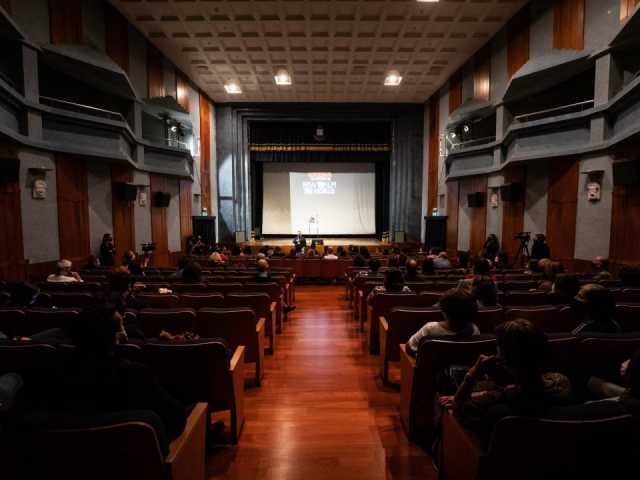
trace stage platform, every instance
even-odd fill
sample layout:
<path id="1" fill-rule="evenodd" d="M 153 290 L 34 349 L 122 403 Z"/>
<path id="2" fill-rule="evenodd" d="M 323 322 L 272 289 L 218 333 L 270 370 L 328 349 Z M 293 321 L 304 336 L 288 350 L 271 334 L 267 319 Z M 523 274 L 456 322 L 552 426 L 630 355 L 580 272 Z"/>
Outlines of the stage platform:
<path id="1" fill-rule="evenodd" d="M 358 247 L 365 246 L 373 253 L 380 251 L 380 254 L 383 249 L 391 246 L 391 244 L 382 242 L 374 237 L 370 238 L 350 238 L 346 237 L 340 238 L 305 237 L 309 246 L 312 240 L 322 239 L 324 246 L 331 246 L 335 249 L 339 246 L 347 247 L 353 245 Z M 250 246 L 254 253 L 264 246 L 280 247 L 286 255 L 293 247 L 293 240 L 294 236 L 289 237 L 277 237 L 251 241 L 242 243 L 241 246 Z"/>

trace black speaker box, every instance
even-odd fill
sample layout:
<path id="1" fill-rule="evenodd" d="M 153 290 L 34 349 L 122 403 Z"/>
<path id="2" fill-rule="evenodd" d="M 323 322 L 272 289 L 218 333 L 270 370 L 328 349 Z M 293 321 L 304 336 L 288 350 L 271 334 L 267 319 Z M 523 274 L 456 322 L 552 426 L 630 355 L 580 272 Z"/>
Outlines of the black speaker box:
<path id="1" fill-rule="evenodd" d="M 137 197 L 137 186 L 133 185 L 122 182 L 117 184 L 116 189 L 117 195 L 120 200 L 125 201 L 135 201 Z"/>
<path id="2" fill-rule="evenodd" d="M 171 196 L 169 193 L 163 192 L 156 192 L 154 195 L 154 207 L 159 208 L 166 208 L 169 206 L 170 202 Z"/>
<path id="3" fill-rule="evenodd" d="M 522 188 L 521 184 L 517 183 L 506 185 L 500 187 L 500 191 L 501 199 L 506 202 L 516 202 L 522 200 Z"/>
<path id="4" fill-rule="evenodd" d="M 469 194 L 467 199 L 468 201 L 468 207 L 471 208 L 480 208 L 484 206 L 485 201 L 485 197 L 483 192 L 474 192 L 476 193 Z"/>
<path id="5" fill-rule="evenodd" d="M 640 162 L 632 161 L 625 161 L 623 162 L 617 162 L 613 163 L 613 181 L 615 186 L 627 186 L 640 184 Z"/>

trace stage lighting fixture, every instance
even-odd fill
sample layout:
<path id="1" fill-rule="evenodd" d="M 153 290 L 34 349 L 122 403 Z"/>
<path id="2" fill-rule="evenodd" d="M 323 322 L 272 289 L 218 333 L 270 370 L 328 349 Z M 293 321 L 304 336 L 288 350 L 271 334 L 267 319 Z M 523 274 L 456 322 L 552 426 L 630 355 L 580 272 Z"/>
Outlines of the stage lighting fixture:
<path id="1" fill-rule="evenodd" d="M 385 79 L 384 84 L 386 86 L 399 86 L 401 83 L 403 78 L 397 70 L 391 70 L 387 75 Z"/>
<path id="2" fill-rule="evenodd" d="M 292 81 L 291 77 L 287 71 L 283 69 L 279 70 L 274 78 L 277 85 L 284 86 L 291 85 Z"/>

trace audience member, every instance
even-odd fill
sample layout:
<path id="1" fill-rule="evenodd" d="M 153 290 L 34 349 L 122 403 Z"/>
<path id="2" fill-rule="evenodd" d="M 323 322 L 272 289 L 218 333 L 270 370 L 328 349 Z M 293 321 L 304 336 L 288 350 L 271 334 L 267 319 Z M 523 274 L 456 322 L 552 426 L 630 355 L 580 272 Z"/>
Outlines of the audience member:
<path id="1" fill-rule="evenodd" d="M 122 319 L 114 307 L 108 304 L 86 308 L 72 325 L 71 336 L 75 349 L 61 369 L 58 377 L 51 384 L 61 388 L 52 388 L 48 402 L 50 411 L 62 411 L 75 414 L 88 415 L 98 415 L 104 413 L 137 410 L 150 410 L 157 414 L 164 424 L 167 435 L 172 439 L 178 437 L 184 429 L 187 413 L 186 408 L 168 394 L 157 382 L 153 375 L 145 366 L 125 360 L 114 354 L 117 334 L 122 330 Z"/>
<path id="2" fill-rule="evenodd" d="M 503 250 L 498 253 L 495 266 L 498 269 L 506 269 L 510 268 L 509 260 L 509 256 L 507 252 Z"/>
<path id="3" fill-rule="evenodd" d="M 631 357 L 623 363 L 620 369 L 620 375 L 623 381 L 622 385 L 596 377 L 591 377 L 588 382 L 587 386 L 590 392 L 599 399 L 610 401 L 618 401 L 624 405 L 630 413 L 637 417 L 640 416 L 640 348 Z"/>
<path id="4" fill-rule="evenodd" d="M 100 246 L 100 262 L 102 266 L 109 267 L 113 267 L 115 264 L 115 258 L 116 250 L 113 242 L 113 238 L 111 234 L 105 233 L 103 236 L 102 242 Z"/>
<path id="5" fill-rule="evenodd" d="M 242 252 L 242 256 L 252 256 L 252 250 L 250 246 L 248 245 L 247 245 L 243 248 Z"/>
<path id="6" fill-rule="evenodd" d="M 611 274 L 609 271 L 609 260 L 602 256 L 598 256 L 593 259 L 592 263 L 593 281 L 607 280 L 611 279 Z"/>
<path id="7" fill-rule="evenodd" d="M 448 269 L 452 267 L 451 262 L 449 261 L 447 252 L 444 251 L 439 253 L 437 257 L 433 260 L 435 269 Z"/>
<path id="8" fill-rule="evenodd" d="M 425 276 L 432 276 L 436 274 L 435 269 L 435 267 L 433 259 L 426 257 L 428 258 L 425 258 L 422 264 L 422 275 Z"/>
<path id="9" fill-rule="evenodd" d="M 269 268 L 271 268 L 267 260 L 263 258 L 256 262 L 256 268 L 257 272 L 254 281 L 258 283 L 269 283 L 272 281 Z"/>
<path id="10" fill-rule="evenodd" d="M 419 281 L 424 278 L 418 273 L 418 266 L 417 262 L 413 257 L 406 262 L 406 266 L 405 281 Z"/>
<path id="11" fill-rule="evenodd" d="M 553 405 L 567 403 L 571 393 L 570 381 L 561 373 L 549 373 L 544 371 L 547 340 L 543 332 L 528 320 L 518 319 L 504 323 L 496 327 L 498 354 L 491 356 L 481 355 L 474 366 L 466 374 L 454 397 L 441 397 L 440 404 L 444 406 L 453 406 L 455 414 L 469 427 L 476 431 L 485 440 L 490 439 L 490 434 L 496 422 L 507 416 L 541 417 Z M 488 378 L 491 382 L 480 383 Z"/>
<path id="12" fill-rule="evenodd" d="M 272 257 L 277 258 L 285 257 L 280 246 L 276 246 L 274 249 L 272 256 Z"/>
<path id="13" fill-rule="evenodd" d="M 231 250 L 231 255 L 235 257 L 240 256 L 242 252 L 239 246 L 238 245 L 234 245 Z"/>
<path id="14" fill-rule="evenodd" d="M 176 272 L 171 275 L 172 278 L 179 280 L 181 280 L 183 275 L 183 272 L 185 268 L 192 260 L 192 258 L 188 256 L 182 256 L 178 261 L 177 269 Z"/>
<path id="15" fill-rule="evenodd" d="M 538 289 L 548 292 L 552 290 L 555 281 L 556 275 L 561 271 L 561 264 L 557 262 L 554 262 L 548 258 L 543 258 L 538 263 L 538 269 L 542 272 L 543 276 L 543 280 L 538 284 Z"/>
<path id="16" fill-rule="evenodd" d="M 208 259 L 210 264 L 217 265 L 222 265 L 226 263 L 220 252 L 216 251 L 214 251 L 209 257 Z"/>
<path id="17" fill-rule="evenodd" d="M 368 304 L 377 295 L 383 293 L 398 293 L 409 294 L 413 293 L 411 289 L 404 284 L 404 278 L 402 272 L 396 268 L 391 269 L 387 269 L 384 274 L 384 282 L 383 286 L 377 286 L 372 290 L 367 299 Z"/>
<path id="18" fill-rule="evenodd" d="M 443 320 L 436 322 L 428 322 L 415 334 L 409 340 L 408 345 L 413 353 L 417 353 L 418 348 L 422 339 L 427 337 L 431 338 L 454 337 L 468 337 L 481 334 L 478 328 L 473 322 L 478 308 L 475 297 L 471 293 L 464 289 L 457 288 L 451 289 L 444 293 L 439 302 L 439 306 L 442 313 Z"/>
<path id="19" fill-rule="evenodd" d="M 100 268 L 101 267 L 101 263 L 100 258 L 95 255 L 92 254 L 88 256 L 86 265 L 82 268 L 82 270 L 90 272 Z"/>
<path id="20" fill-rule="evenodd" d="M 493 262 L 497 256 L 500 248 L 499 242 L 497 236 L 494 234 L 489 234 L 484 244 L 482 254 L 483 257 Z"/>
<path id="21" fill-rule="evenodd" d="M 466 271 L 469 267 L 471 261 L 471 257 L 468 251 L 459 251 L 458 254 L 458 261 L 459 267 L 465 269 Z"/>
<path id="22" fill-rule="evenodd" d="M 471 292 L 480 307 L 493 307 L 498 306 L 498 294 L 495 282 L 486 277 L 480 277 L 473 280 L 471 286 Z"/>
<path id="23" fill-rule="evenodd" d="M 359 249 L 359 253 L 365 260 L 369 260 L 371 257 L 370 253 L 367 247 L 365 246 L 361 246 Z"/>
<path id="24" fill-rule="evenodd" d="M 546 242 L 546 236 L 543 234 L 536 234 L 531 250 L 531 259 L 541 260 L 542 259 L 547 259 L 551 258 L 551 255 L 549 246 Z"/>
<path id="25" fill-rule="evenodd" d="M 202 269 L 199 263 L 191 261 L 184 267 L 181 280 L 185 283 L 200 283 L 202 278 Z"/>
<path id="26" fill-rule="evenodd" d="M 355 256 L 352 263 L 353 267 L 355 267 L 360 268 L 365 266 L 366 264 L 364 257 L 360 256 L 362 255 L 358 255 L 356 256 Z"/>
<path id="27" fill-rule="evenodd" d="M 338 260 L 338 256 L 335 255 L 331 247 L 326 247 L 324 256 L 323 258 L 327 260 Z"/>
<path id="28" fill-rule="evenodd" d="M 554 305 L 563 305 L 570 304 L 579 292 L 580 286 L 579 277 L 574 274 L 558 274 L 555 279 L 552 289 L 548 296 L 549 302 Z"/>
<path id="29" fill-rule="evenodd" d="M 615 300 L 611 291 L 602 285 L 596 284 L 587 284 L 582 287 L 575 299 L 574 307 L 577 311 L 577 315 L 582 321 L 572 333 L 575 335 L 588 332 L 597 333 L 621 333 L 622 329 L 615 319 Z"/>
<path id="30" fill-rule="evenodd" d="M 137 261 L 137 257 L 135 253 L 131 250 L 127 250 L 124 255 L 122 265 L 126 267 L 131 275 L 141 276 L 144 274 L 141 265 Z"/>
<path id="31" fill-rule="evenodd" d="M 343 246 L 338 246 L 337 249 L 337 253 L 338 257 L 342 258 L 347 256 L 347 253 Z"/>
<path id="32" fill-rule="evenodd" d="M 398 255 L 397 254 L 393 254 L 388 257 L 387 262 L 387 267 L 391 269 L 392 268 L 399 268 L 400 266 L 400 260 Z"/>
<path id="33" fill-rule="evenodd" d="M 82 282 L 83 280 L 77 272 L 71 270 L 72 268 L 72 262 L 66 259 L 62 259 L 56 263 L 56 273 L 52 274 L 47 277 L 46 281 L 50 283 L 69 283 Z"/>

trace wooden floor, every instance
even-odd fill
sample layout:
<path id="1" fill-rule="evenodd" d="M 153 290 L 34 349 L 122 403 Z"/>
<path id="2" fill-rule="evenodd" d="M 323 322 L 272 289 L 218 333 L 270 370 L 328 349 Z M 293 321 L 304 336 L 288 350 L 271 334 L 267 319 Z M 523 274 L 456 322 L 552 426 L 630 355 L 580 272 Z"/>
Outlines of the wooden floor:
<path id="1" fill-rule="evenodd" d="M 241 479 L 318 479 L 328 480 L 351 479 L 436 479 L 429 456 L 420 448 L 408 442 L 402 430 L 398 411 L 399 391 L 384 387 L 377 375 L 377 359 L 365 352 L 363 335 L 358 330 L 344 297 L 344 288 L 333 286 L 298 286 L 297 290 L 296 309 L 278 340 L 276 356 L 267 357 L 265 378 L 262 387 L 248 389 L 246 401 L 247 420 L 239 445 L 214 453 L 208 460 L 208 478 Z"/>

